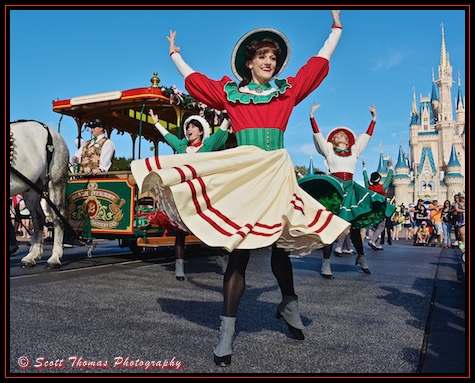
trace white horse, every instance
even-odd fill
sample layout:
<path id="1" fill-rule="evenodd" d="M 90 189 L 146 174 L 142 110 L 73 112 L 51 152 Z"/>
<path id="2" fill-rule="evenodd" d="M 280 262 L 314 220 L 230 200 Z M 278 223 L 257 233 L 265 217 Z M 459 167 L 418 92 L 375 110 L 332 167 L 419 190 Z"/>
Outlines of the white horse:
<path id="1" fill-rule="evenodd" d="M 26 207 L 30 210 L 33 226 L 33 232 L 31 237 L 29 253 L 21 259 L 21 268 L 30 267 L 36 265 L 36 260 L 42 259 L 44 240 L 43 229 L 45 221 L 45 215 L 40 204 L 41 197 L 49 198 L 55 208 L 51 209 L 53 218 L 54 238 L 52 254 L 47 261 L 47 268 L 60 268 L 63 254 L 64 227 L 60 217 L 56 214 L 55 209 L 64 217 L 65 211 L 66 188 L 68 177 L 69 150 L 64 139 L 59 133 L 40 122 L 32 120 L 20 120 L 10 123 L 10 197 L 22 192 Z"/>

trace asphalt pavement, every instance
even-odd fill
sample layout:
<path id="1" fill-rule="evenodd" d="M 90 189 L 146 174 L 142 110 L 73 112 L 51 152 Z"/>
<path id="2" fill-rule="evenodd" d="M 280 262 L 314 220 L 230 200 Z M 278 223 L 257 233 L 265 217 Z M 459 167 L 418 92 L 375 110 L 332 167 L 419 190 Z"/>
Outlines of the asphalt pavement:
<path id="1" fill-rule="evenodd" d="M 295 286 L 306 339 L 298 342 L 291 337 L 283 320 L 275 320 L 275 311 L 282 297 L 270 267 L 270 249 L 253 250 L 246 272 L 246 289 L 239 308 L 231 365 L 221 368 L 214 364 L 212 354 L 218 335 L 222 305 L 222 273 L 215 260 L 216 251 L 201 247 L 187 248 L 186 279 L 178 282 L 174 275 L 173 249 L 161 249 L 136 258 L 121 248 L 111 255 L 115 245 L 108 241 L 100 242 L 89 259 L 81 247 L 65 248 L 62 269 L 45 270 L 44 263 L 52 246 L 45 246 L 45 259 L 32 269 L 20 269 L 19 262 L 29 249 L 23 242 L 17 254 L 10 258 L 10 273 L 7 277 L 7 310 L 6 377 L 38 377 L 45 374 L 107 377 L 113 375 L 124 377 L 175 375 L 187 377 L 279 376 L 306 377 L 362 377 L 366 376 L 441 377 L 470 378 L 470 344 L 466 331 L 470 309 L 466 311 L 469 284 L 460 250 L 436 247 L 414 246 L 409 241 L 401 240 L 374 252 L 365 242 L 365 249 L 371 274 L 366 276 L 355 263 L 355 255 L 332 256 L 333 280 L 320 277 L 322 252 L 318 250 L 303 258 L 292 258 Z"/>

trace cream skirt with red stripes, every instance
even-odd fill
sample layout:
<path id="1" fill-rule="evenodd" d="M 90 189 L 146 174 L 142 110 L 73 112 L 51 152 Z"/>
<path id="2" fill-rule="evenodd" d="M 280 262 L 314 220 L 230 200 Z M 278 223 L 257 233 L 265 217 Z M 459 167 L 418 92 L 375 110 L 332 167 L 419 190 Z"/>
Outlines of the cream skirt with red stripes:
<path id="1" fill-rule="evenodd" d="M 141 192 L 152 191 L 159 201 L 159 209 L 168 215 L 172 223 L 197 237 L 208 246 L 224 248 L 230 251 L 234 249 L 255 249 L 267 247 L 274 243 L 296 255 L 304 256 L 313 250 L 332 243 L 342 234 L 346 234 L 350 228 L 350 223 L 333 214 L 301 188 L 297 182 L 293 164 L 286 150 L 266 151 L 253 146 L 241 146 L 235 148 L 214 152 L 194 154 L 179 154 L 159 156 L 133 161 L 131 165 L 132 172 Z"/>

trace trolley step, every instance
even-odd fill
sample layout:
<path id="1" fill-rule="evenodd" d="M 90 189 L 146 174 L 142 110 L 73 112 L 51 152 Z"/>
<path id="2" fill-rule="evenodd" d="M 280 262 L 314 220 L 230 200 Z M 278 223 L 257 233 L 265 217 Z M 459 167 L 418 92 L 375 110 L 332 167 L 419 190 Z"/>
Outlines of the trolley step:
<path id="1" fill-rule="evenodd" d="M 161 237 L 139 237 L 137 240 L 137 245 L 140 247 L 149 247 L 153 248 L 163 246 L 175 246 L 175 236 L 163 236 Z M 187 235 L 185 238 L 185 245 L 203 244 L 196 236 L 192 235 Z"/>

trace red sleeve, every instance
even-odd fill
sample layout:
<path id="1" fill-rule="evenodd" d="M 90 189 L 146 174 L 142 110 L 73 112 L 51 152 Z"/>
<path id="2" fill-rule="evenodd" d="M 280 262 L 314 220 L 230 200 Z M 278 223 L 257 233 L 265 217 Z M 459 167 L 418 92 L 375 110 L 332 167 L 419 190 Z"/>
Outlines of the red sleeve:
<path id="1" fill-rule="evenodd" d="M 371 137 L 374 131 L 375 124 L 376 122 L 372 120 L 370 124 L 366 133 L 367 134 Z"/>
<path id="2" fill-rule="evenodd" d="M 295 105 L 297 105 L 319 86 L 328 74 L 329 72 L 329 61 L 322 57 L 314 56 L 308 60 L 308 61 L 298 72 L 295 77 L 288 77 L 288 81 L 292 86 L 295 97 Z"/>
<path id="3" fill-rule="evenodd" d="M 232 80 L 229 77 L 225 76 L 219 81 L 210 79 L 204 75 L 198 72 L 194 72 L 185 78 L 185 88 L 192 97 L 210 107 L 218 110 L 222 110 L 226 109 L 225 98 L 224 85 Z"/>
<path id="4" fill-rule="evenodd" d="M 319 129 L 317 124 L 314 118 L 310 118 L 311 125 L 314 132 L 315 133 L 319 133 Z"/>

